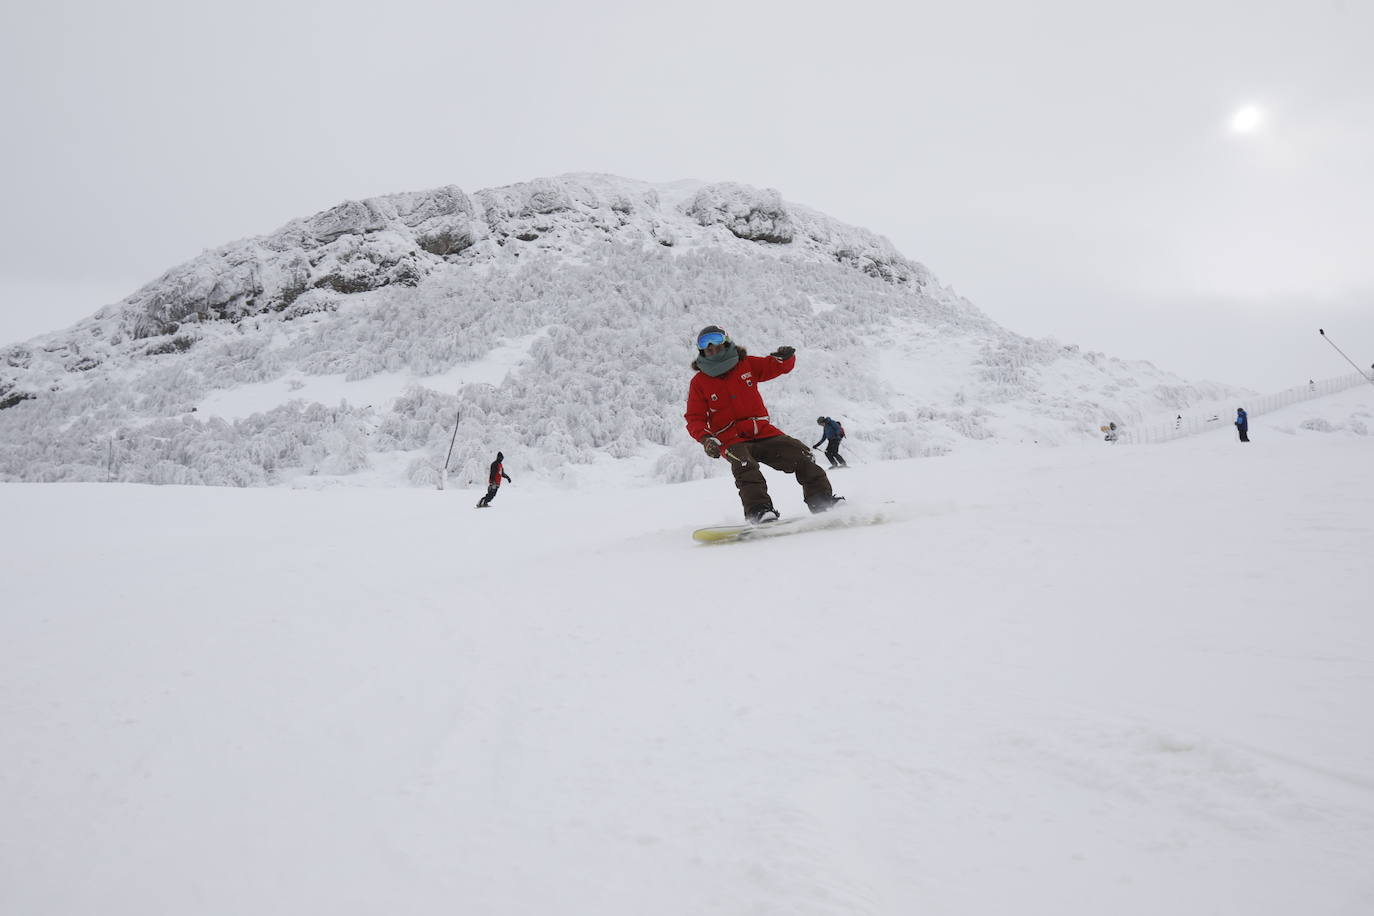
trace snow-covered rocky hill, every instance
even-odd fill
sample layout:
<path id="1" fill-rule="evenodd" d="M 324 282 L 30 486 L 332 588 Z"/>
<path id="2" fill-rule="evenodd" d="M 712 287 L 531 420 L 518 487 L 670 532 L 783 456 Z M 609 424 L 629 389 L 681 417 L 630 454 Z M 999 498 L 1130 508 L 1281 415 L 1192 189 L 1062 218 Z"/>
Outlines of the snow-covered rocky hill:
<path id="1" fill-rule="evenodd" d="M 870 459 L 937 455 L 982 442 L 1062 443 L 1092 436 L 1106 420 L 1131 423 L 1231 393 L 1224 385 L 1189 383 L 1152 366 L 1013 334 L 993 321 L 879 236 L 786 201 L 777 192 L 734 184 L 654 183 L 579 173 L 468 194 L 454 186 L 349 202 L 260 236 L 210 250 L 69 329 L 0 349 L 0 481 L 102 480 L 229 485 L 336 482 L 432 484 L 453 445 L 452 476 L 464 481 L 479 478 L 497 447 L 511 457 L 510 467 L 557 482 L 577 482 L 589 465 L 618 459 L 625 477 L 671 483 L 725 472 L 684 435 L 681 418 L 696 330 L 706 324 L 723 324 L 741 345 L 760 353 L 788 343 L 799 350 L 797 371 L 770 384 L 766 394 L 774 419 L 800 439 L 813 435 L 818 413 L 843 419 L 853 454 Z"/>

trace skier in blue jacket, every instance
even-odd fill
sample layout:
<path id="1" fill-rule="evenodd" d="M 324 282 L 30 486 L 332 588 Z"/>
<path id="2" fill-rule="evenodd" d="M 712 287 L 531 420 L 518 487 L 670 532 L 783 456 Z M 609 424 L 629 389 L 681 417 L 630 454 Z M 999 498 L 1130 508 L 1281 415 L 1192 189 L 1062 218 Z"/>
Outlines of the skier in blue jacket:
<path id="1" fill-rule="evenodd" d="M 1237 417 L 1234 422 L 1238 430 L 1239 438 L 1240 442 L 1249 442 L 1248 435 L 1248 416 L 1246 412 L 1243 408 L 1237 408 Z"/>
<path id="2" fill-rule="evenodd" d="M 842 467 L 847 467 L 847 461 L 839 454 L 840 442 L 845 435 L 841 424 L 831 418 L 822 416 L 817 418 L 817 424 L 822 426 L 822 438 L 811 448 L 819 448 L 822 443 L 827 443 L 825 454 L 829 460 L 831 468 Z"/>

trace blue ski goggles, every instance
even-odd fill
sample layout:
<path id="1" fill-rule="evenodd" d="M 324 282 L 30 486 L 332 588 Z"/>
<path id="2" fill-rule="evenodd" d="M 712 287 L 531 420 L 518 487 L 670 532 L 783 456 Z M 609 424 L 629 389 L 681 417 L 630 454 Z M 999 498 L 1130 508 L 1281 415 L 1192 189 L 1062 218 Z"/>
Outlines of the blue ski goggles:
<path id="1" fill-rule="evenodd" d="M 728 337 L 722 332 L 718 331 L 713 331 L 702 334 L 697 341 L 698 349 L 704 350 L 711 345 L 723 345 L 728 341 Z"/>

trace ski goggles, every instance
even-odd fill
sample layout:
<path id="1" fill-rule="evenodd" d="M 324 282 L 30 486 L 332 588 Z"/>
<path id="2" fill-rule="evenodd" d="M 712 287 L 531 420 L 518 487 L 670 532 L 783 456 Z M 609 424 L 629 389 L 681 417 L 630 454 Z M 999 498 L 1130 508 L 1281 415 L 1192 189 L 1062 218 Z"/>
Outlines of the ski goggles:
<path id="1" fill-rule="evenodd" d="M 719 331 L 713 331 L 702 334 L 698 339 L 697 342 L 698 349 L 704 350 L 711 345 L 724 345 L 728 340 L 727 335 Z"/>

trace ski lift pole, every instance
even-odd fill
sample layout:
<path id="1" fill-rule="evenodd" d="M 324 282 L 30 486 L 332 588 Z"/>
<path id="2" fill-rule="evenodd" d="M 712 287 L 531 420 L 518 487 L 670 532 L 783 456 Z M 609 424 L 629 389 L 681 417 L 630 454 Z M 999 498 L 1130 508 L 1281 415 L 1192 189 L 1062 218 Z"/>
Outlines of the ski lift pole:
<path id="1" fill-rule="evenodd" d="M 461 408 L 459 408 L 456 413 L 454 429 L 450 445 L 439 481 L 438 490 L 444 490 L 451 457 L 456 441 L 456 436 L 461 418 Z"/>
<path id="2" fill-rule="evenodd" d="M 1374 385 L 1374 375 L 1368 374 L 1350 359 L 1325 333 L 1324 329 L 1319 329 L 1319 334 L 1348 362 L 1368 381 Z M 1370 368 L 1374 371 L 1374 365 Z"/>

